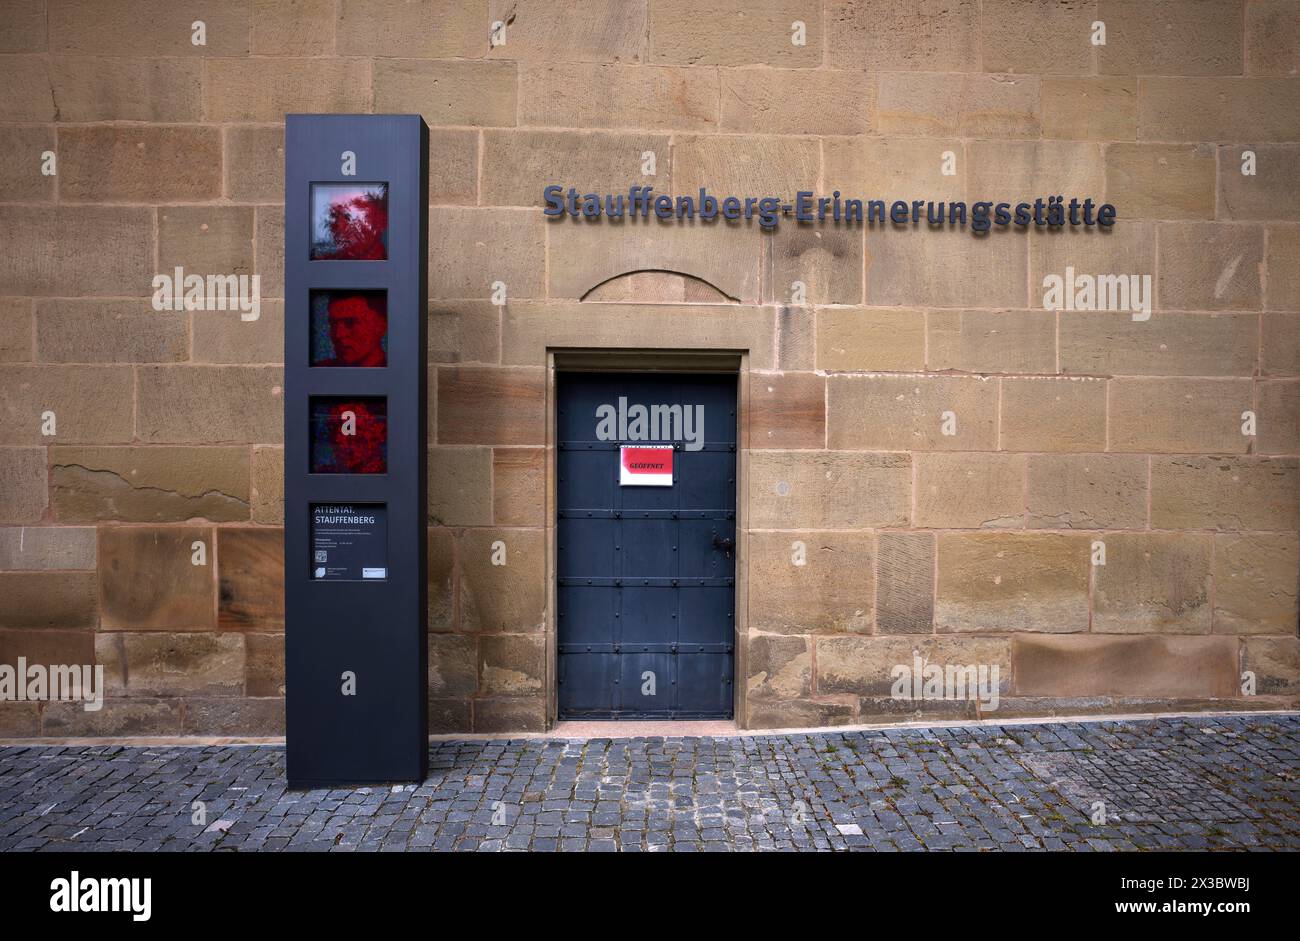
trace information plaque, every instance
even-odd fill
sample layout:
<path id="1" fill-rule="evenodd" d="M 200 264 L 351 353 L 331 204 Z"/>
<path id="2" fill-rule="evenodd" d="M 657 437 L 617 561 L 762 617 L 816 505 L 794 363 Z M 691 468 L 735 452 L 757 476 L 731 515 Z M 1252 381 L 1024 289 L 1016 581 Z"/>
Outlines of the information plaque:
<path id="1" fill-rule="evenodd" d="M 427 126 L 415 115 L 287 115 L 285 134 L 285 540 L 287 771 L 291 789 L 423 780 L 427 773 L 427 546 L 426 533 L 427 351 Z"/>

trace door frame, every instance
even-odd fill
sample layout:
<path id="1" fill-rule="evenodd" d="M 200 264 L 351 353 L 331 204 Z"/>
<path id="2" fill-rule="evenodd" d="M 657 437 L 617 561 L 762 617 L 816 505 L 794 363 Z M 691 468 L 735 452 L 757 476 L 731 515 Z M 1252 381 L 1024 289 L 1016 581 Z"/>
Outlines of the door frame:
<path id="1" fill-rule="evenodd" d="M 748 524 L 749 376 L 748 350 L 605 349 L 548 347 L 546 351 L 545 544 L 546 548 L 545 677 L 547 729 L 553 728 L 558 720 L 558 628 L 557 605 L 558 554 L 557 423 L 557 372 L 589 372 L 612 374 L 639 372 L 725 374 L 736 376 L 736 558 L 734 588 L 733 721 L 738 728 L 746 728 L 744 681 L 747 673 L 748 598 Z"/>

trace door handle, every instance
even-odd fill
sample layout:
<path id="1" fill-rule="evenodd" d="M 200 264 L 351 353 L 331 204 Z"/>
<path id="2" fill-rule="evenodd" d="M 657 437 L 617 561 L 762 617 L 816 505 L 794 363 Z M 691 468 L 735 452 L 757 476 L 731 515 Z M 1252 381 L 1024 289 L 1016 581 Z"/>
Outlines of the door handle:
<path id="1" fill-rule="evenodd" d="M 714 533 L 712 540 L 712 545 L 715 550 L 722 550 L 725 554 L 725 558 L 731 558 L 731 554 L 734 547 L 734 542 L 732 538 L 728 537 L 720 537 Z"/>

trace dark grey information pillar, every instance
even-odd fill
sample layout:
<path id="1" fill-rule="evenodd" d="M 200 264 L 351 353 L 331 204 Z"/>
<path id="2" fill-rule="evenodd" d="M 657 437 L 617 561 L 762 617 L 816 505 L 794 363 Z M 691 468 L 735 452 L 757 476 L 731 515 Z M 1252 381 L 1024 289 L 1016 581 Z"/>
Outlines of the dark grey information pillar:
<path id="1" fill-rule="evenodd" d="M 285 157 L 285 537 L 287 769 L 291 788 L 422 780 L 427 772 L 426 400 L 427 226 L 427 126 L 415 115 L 287 115 Z"/>

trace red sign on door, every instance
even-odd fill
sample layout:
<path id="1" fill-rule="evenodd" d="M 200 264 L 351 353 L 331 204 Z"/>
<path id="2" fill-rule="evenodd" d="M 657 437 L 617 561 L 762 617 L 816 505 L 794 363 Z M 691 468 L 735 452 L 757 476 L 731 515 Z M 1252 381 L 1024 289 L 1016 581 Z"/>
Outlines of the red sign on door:
<path id="1" fill-rule="evenodd" d="M 669 447 L 645 447 L 621 446 L 621 459 L 620 486 L 673 486 L 673 449 Z"/>

